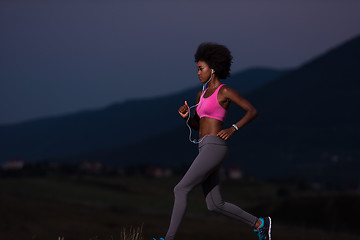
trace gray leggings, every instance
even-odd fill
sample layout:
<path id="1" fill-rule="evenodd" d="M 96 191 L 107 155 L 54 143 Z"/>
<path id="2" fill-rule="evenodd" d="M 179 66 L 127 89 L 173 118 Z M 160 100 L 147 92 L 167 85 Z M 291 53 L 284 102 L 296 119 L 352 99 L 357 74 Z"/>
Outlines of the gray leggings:
<path id="1" fill-rule="evenodd" d="M 199 153 L 186 173 L 179 183 L 174 187 L 175 200 L 169 228 L 165 238 L 165 240 L 173 240 L 175 236 L 186 210 L 188 193 L 189 194 L 197 185 L 202 184 L 203 191 L 205 196 L 208 209 L 215 212 L 220 213 L 254 227 L 258 218 L 246 212 L 237 206 L 223 201 L 220 193 L 219 182 L 219 172 L 221 165 L 227 157 L 228 149 L 225 142 L 221 138 L 214 135 L 207 135 L 199 144 Z"/>

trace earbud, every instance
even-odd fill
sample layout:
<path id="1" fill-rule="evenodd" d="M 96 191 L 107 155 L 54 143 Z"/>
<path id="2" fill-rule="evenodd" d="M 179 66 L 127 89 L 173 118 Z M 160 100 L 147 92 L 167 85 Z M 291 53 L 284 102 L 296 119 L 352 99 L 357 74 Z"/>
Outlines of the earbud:
<path id="1" fill-rule="evenodd" d="M 211 71 L 212 75 L 214 72 L 214 70 L 212 68 Z"/>

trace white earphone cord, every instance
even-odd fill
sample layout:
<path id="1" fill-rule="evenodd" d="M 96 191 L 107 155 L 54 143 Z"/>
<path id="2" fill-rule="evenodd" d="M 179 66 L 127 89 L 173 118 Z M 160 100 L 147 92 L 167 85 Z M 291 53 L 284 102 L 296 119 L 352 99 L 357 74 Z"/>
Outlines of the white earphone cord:
<path id="1" fill-rule="evenodd" d="M 197 104 L 190 107 L 189 108 L 189 113 L 188 117 L 186 121 L 187 127 L 188 127 L 190 131 L 189 136 L 189 141 L 195 144 L 197 144 L 201 142 L 204 138 L 204 137 L 198 140 L 194 139 L 195 140 L 191 140 L 192 130 L 188 123 L 188 122 L 190 118 L 191 108 L 197 107 L 200 102 L 200 99 L 198 104 L 197 102 Z M 205 87 L 212 78 L 213 74 L 213 71 L 211 71 L 211 75 L 209 79 L 206 83 L 203 84 L 202 93 L 204 92 L 205 88 Z"/>

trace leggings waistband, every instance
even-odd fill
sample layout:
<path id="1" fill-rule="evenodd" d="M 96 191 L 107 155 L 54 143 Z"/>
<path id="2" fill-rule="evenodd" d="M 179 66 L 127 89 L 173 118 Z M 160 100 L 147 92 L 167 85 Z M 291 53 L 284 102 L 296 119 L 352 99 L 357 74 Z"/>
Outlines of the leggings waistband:
<path id="1" fill-rule="evenodd" d="M 198 145 L 199 149 L 203 146 L 207 144 L 214 144 L 226 146 L 226 142 L 219 137 L 215 135 L 207 135 L 203 137 L 201 141 Z"/>

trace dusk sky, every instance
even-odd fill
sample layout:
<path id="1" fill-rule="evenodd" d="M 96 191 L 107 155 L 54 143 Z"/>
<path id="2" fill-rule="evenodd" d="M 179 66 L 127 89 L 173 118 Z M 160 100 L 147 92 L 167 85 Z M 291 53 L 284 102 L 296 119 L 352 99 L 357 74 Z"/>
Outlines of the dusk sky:
<path id="1" fill-rule="evenodd" d="M 193 86 L 201 86 L 196 75 L 196 66 L 193 55 L 198 45 L 205 41 L 217 42 L 228 46 L 234 57 L 232 73 L 257 66 L 281 69 L 296 67 L 334 47 L 360 34 L 360 0 L 227 0 L 217 1 L 211 0 L 183 1 L 156 0 L 80 1 L 37 1 L 1 0 L 0 5 L 0 124 L 15 123 L 42 117 L 71 113 L 87 109 L 95 109 L 104 107 L 112 103 L 131 99 L 165 95 L 180 91 Z M 155 112 L 161 112 L 161 105 Z"/>

